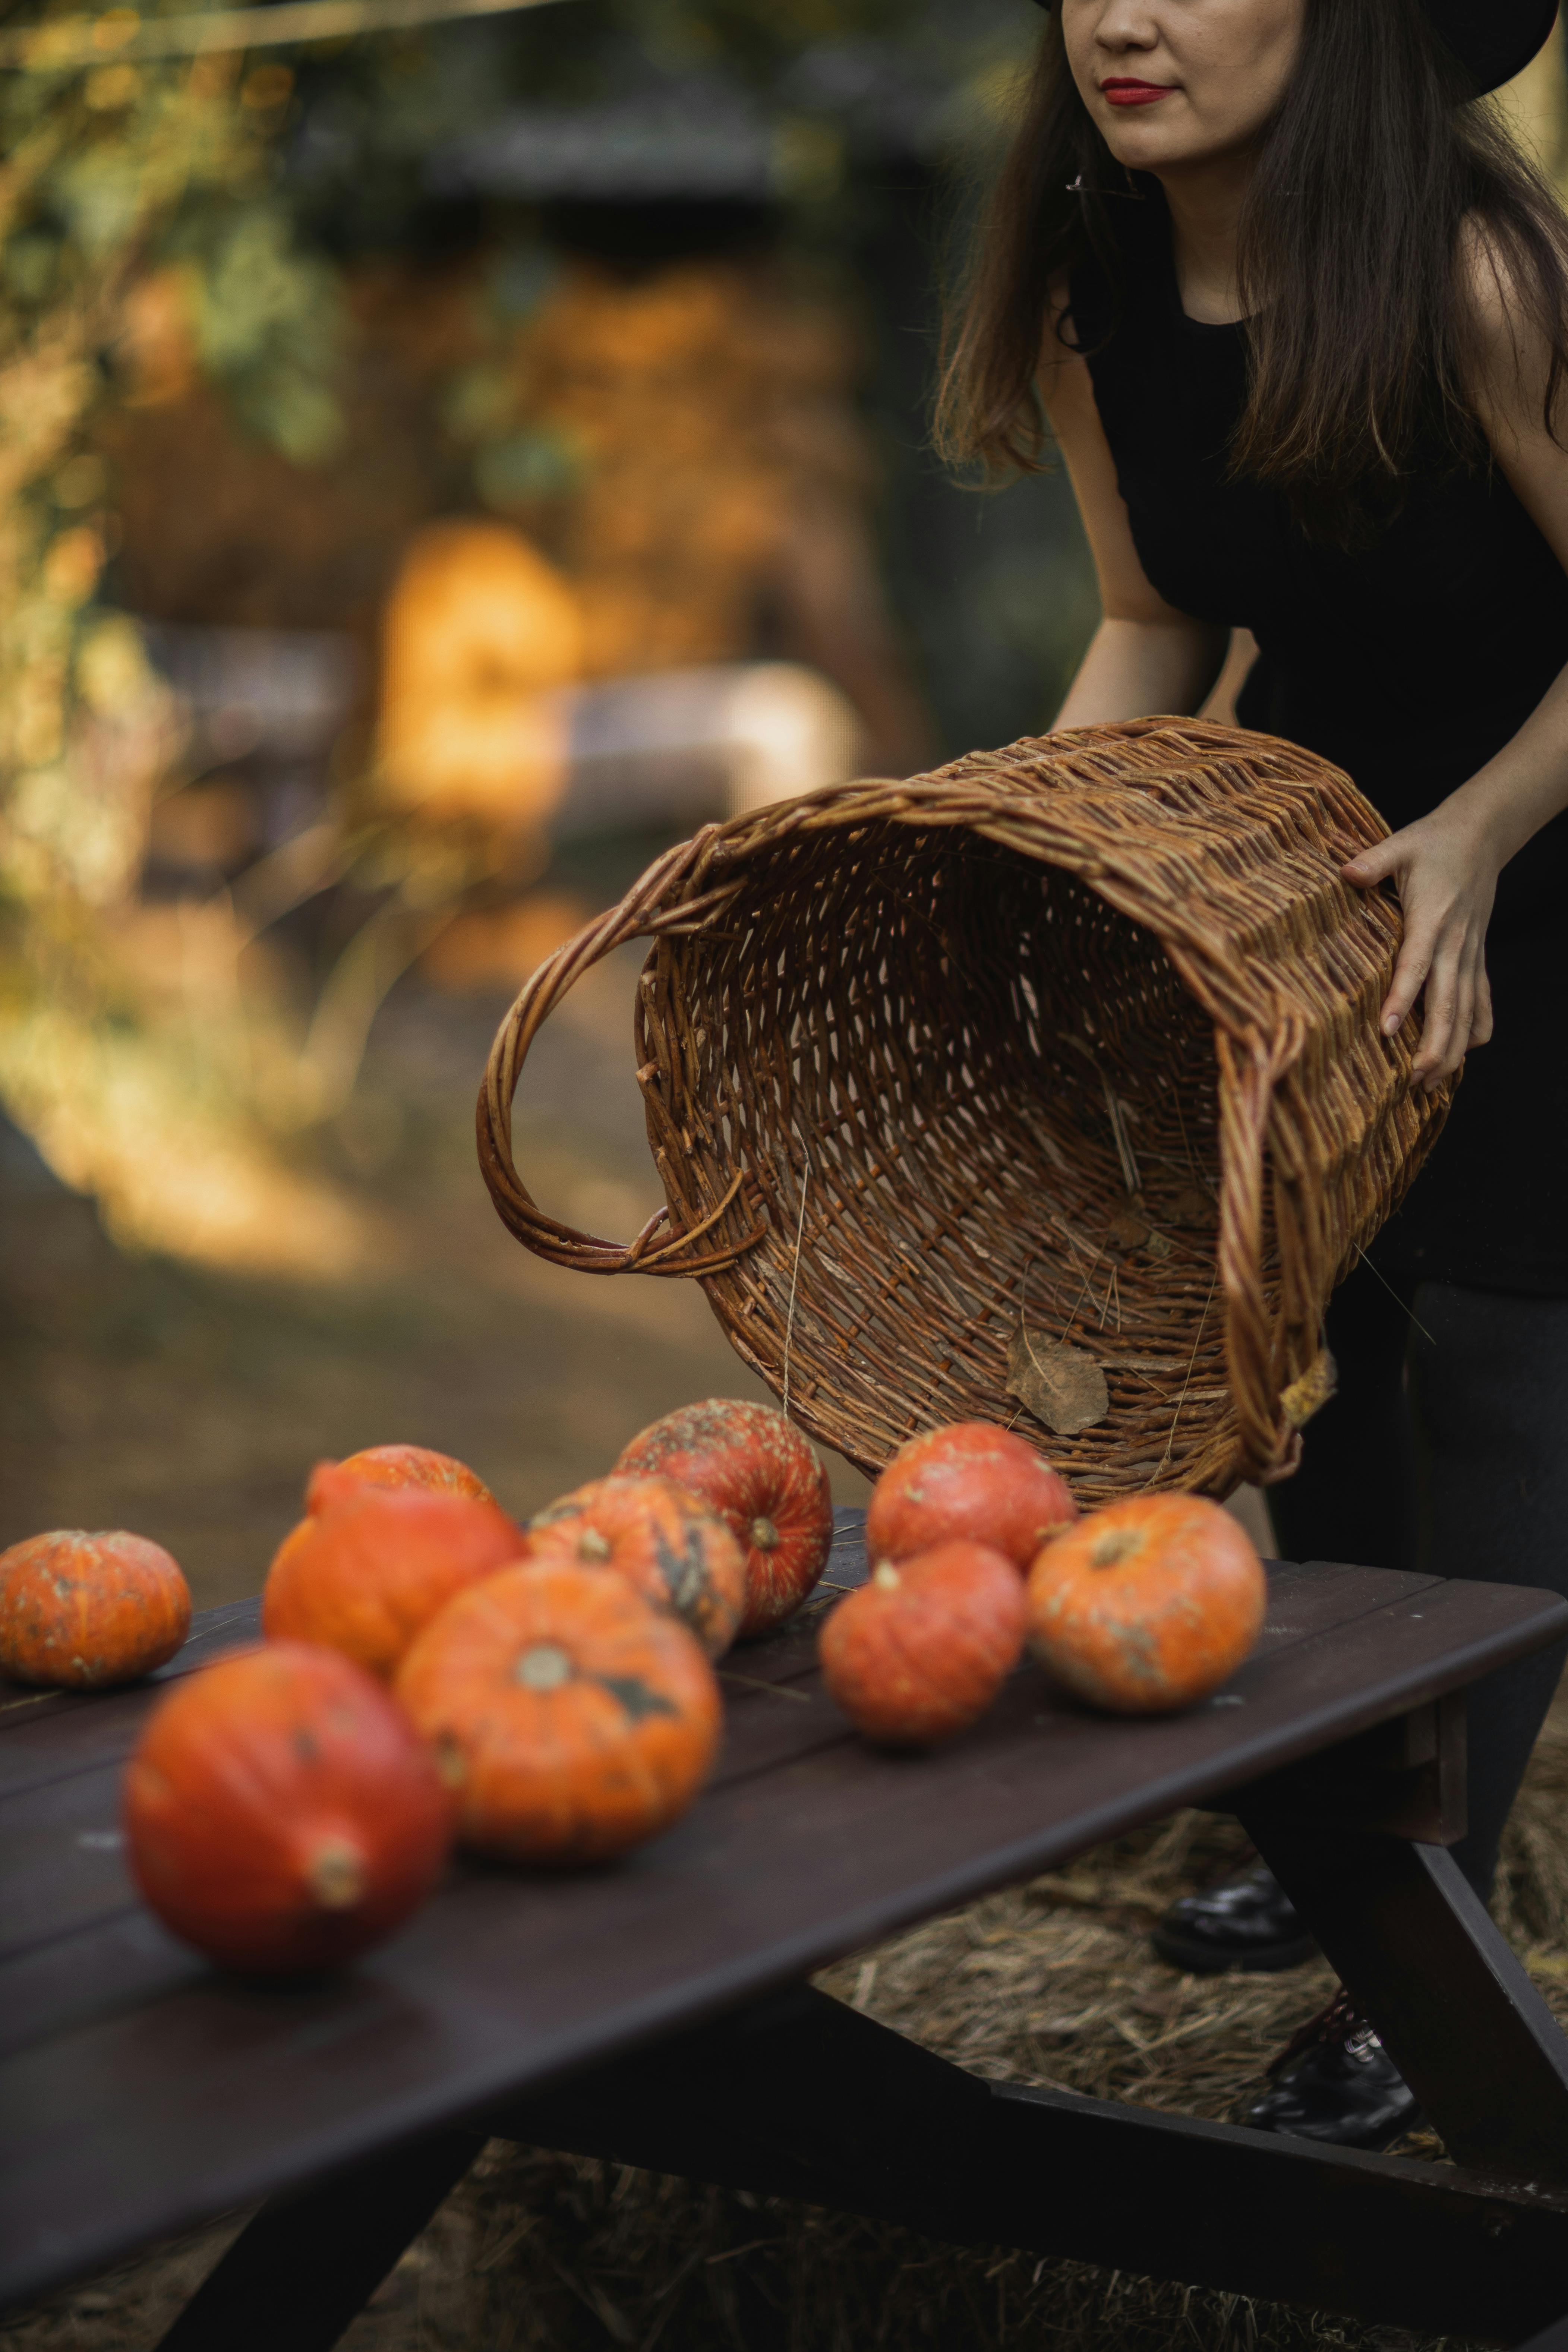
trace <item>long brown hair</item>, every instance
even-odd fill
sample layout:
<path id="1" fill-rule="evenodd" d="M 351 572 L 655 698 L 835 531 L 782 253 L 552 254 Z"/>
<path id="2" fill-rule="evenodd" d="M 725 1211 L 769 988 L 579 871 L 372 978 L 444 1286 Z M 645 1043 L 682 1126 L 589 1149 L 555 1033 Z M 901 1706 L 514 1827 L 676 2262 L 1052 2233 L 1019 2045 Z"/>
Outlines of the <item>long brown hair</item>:
<path id="1" fill-rule="evenodd" d="M 1511 142 L 1497 113 L 1474 94 L 1416 0 L 1307 0 L 1300 56 L 1290 86 L 1263 136 L 1239 230 L 1237 275 L 1250 350 L 1249 394 L 1231 446 L 1233 470 L 1282 490 L 1308 527 L 1342 542 L 1360 538 L 1367 515 L 1396 506 L 1410 473 L 1437 454 L 1458 463 L 1482 451 L 1470 387 L 1481 364 L 1479 320 L 1463 276 L 1477 247 L 1489 257 L 1517 329 L 1539 337 L 1551 354 L 1542 413 L 1552 430 L 1568 367 L 1568 226 L 1552 190 Z M 1049 16 L 1012 141 L 983 210 L 949 324 L 937 402 L 937 447 L 947 459 L 995 473 L 1042 467 L 1049 438 L 1036 384 L 1050 286 L 1092 255 L 1119 281 L 1118 217 L 1132 183 L 1112 157 L 1070 78 L 1058 15 Z"/>

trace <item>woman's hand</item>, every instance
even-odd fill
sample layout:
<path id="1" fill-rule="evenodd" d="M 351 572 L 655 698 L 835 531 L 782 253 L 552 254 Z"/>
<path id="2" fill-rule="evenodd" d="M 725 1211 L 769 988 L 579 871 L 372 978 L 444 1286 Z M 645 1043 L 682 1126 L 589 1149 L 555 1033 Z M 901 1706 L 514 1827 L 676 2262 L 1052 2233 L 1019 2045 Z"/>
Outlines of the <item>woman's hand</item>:
<path id="1" fill-rule="evenodd" d="M 1393 878 L 1405 917 L 1405 938 L 1380 1020 L 1384 1034 L 1394 1034 L 1424 992 L 1422 1035 L 1411 1075 L 1429 1091 L 1455 1071 L 1468 1047 L 1485 1044 L 1492 1034 L 1492 1009 L 1483 951 L 1501 862 L 1483 812 L 1461 793 L 1342 866 L 1343 878 L 1364 888 Z"/>

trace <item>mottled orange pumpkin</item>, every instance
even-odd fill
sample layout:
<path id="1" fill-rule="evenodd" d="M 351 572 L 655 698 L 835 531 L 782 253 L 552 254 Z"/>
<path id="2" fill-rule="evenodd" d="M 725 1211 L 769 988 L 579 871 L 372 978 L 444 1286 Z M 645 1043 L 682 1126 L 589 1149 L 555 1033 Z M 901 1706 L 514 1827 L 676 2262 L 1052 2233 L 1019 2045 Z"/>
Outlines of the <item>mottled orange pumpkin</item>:
<path id="1" fill-rule="evenodd" d="M 1028 1575 L 1030 1643 L 1057 1680 L 1092 1704 L 1123 1714 L 1165 1712 L 1191 1704 L 1218 1688 L 1247 1657 L 1260 1635 L 1267 1607 L 1267 1580 L 1258 1555 L 1241 1526 L 1215 1503 L 1194 1496 L 1165 1495 L 1129 1498 L 1087 1517 L 1045 1547 Z"/>
<path id="2" fill-rule="evenodd" d="M 626 1445 L 616 1466 L 617 1475 L 665 1477 L 688 1491 L 723 1518 L 742 1546 L 747 1574 L 747 1597 L 739 1633 L 743 1638 L 763 1633 L 793 1614 L 820 1578 L 833 1538 L 833 1508 L 827 1475 L 808 1441 L 774 1408 L 742 1401 L 711 1400 L 678 1409 L 642 1432 Z"/>
<path id="3" fill-rule="evenodd" d="M 819 1636 L 819 1656 L 828 1692 L 868 1737 L 893 1745 L 923 1745 L 949 1737 L 972 1724 L 989 1707 L 1023 1651 L 1026 1616 L 1024 1584 L 1011 1560 L 993 1548 L 955 1539 L 904 1560 L 879 1562 L 866 1585 L 847 1595 L 830 1613 Z"/>
<path id="4" fill-rule="evenodd" d="M 451 1842 L 454 1806 L 434 1759 L 384 1687 L 335 1650 L 272 1642 L 226 1658 L 181 1682 L 151 1717 L 123 1775 L 123 1811 L 132 1871 L 148 1905 L 174 1934 L 225 1966 L 260 1974 L 309 1973 L 344 1961 L 384 1938 L 432 1891 Z"/>
<path id="5" fill-rule="evenodd" d="M 883 1470 L 870 1498 L 866 1527 L 867 1549 L 871 1559 L 900 1559 L 956 1538 L 982 1543 L 1005 1554 L 1026 1572 L 1044 1543 L 1079 1517 L 1067 1482 L 1025 1440 L 994 1424 L 969 1422 L 924 1433 L 905 1444 Z"/>
<path id="6" fill-rule="evenodd" d="M 414 1487 L 458 1495 L 478 1501 L 493 1502 L 494 1498 L 483 1482 L 460 1460 L 435 1450 L 413 1444 L 391 1444 L 366 1448 L 341 1461 L 318 1463 L 307 1485 L 305 1500 L 308 1512 L 318 1513 L 345 1499 L 348 1488 L 354 1483 L 386 1488 Z"/>
<path id="7" fill-rule="evenodd" d="M 389 1678 L 413 1637 L 458 1591 L 521 1556 L 524 1540 L 512 1521 L 492 1503 L 414 1486 L 382 1488 L 354 1481 L 331 1507 L 308 1517 L 285 1539 L 272 1561 L 262 1596 L 262 1628 L 268 1637 L 322 1643 L 342 1652 L 374 1673 Z"/>
<path id="8" fill-rule="evenodd" d="M 654 1603 L 670 1609 L 690 1627 L 710 1658 L 722 1654 L 735 1638 L 746 1600 L 746 1570 L 740 1546 L 722 1519 L 684 1490 L 663 1479 L 613 1476 L 586 1485 L 553 1503 L 529 1521 L 524 1555 L 531 1560 L 612 1570 L 625 1576 Z"/>
<path id="9" fill-rule="evenodd" d="M 683 1813 L 709 1772 L 720 1737 L 721 1711 L 714 1674 L 695 1637 L 673 1615 L 647 1601 L 625 1578 L 572 1565 L 522 1564 L 489 1579 L 454 1600 L 414 1643 L 396 1678 L 395 1694 L 442 1761 L 444 1774 L 458 1791 L 460 1836 L 479 1851 L 528 1862 L 574 1864 L 600 1860 L 656 1834 Z"/>
<path id="10" fill-rule="evenodd" d="M 48 1686 L 89 1689 L 126 1683 L 150 1673 L 171 1658 L 187 1638 L 192 1600 L 184 1577 L 172 1556 L 157 1544 L 130 1532 L 63 1530 L 34 1536 L 0 1553 L 0 1672 L 15 1680 Z"/>

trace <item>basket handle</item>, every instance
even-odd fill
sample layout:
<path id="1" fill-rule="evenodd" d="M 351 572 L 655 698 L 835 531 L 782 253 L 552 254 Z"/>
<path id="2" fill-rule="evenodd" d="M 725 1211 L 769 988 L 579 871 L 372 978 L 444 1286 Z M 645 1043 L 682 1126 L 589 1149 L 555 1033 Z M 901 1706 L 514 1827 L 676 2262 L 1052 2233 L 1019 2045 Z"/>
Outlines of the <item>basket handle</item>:
<path id="1" fill-rule="evenodd" d="M 476 1109 L 480 1169 L 500 1218 L 516 1238 L 536 1255 L 572 1270 L 602 1275 L 637 1273 L 682 1277 L 700 1276 L 727 1268 L 765 1234 L 759 1223 L 738 1241 L 703 1248 L 704 1238 L 742 1192 L 759 1190 L 747 1170 L 740 1171 L 717 1205 L 695 1225 L 677 1227 L 667 1204 L 655 1213 L 630 1244 L 621 1244 L 584 1234 L 549 1217 L 540 1209 L 517 1171 L 512 1149 L 512 1105 L 527 1053 L 545 1020 L 585 971 L 630 940 L 701 930 L 729 906 L 743 886 L 739 879 L 686 896 L 695 872 L 700 883 L 709 845 L 721 828 L 711 824 L 656 862 L 620 902 L 553 952 L 530 976 L 499 1029 L 490 1051 Z"/>
<path id="2" fill-rule="evenodd" d="M 1292 1474 L 1300 1461 L 1301 1434 L 1281 1410 L 1273 1381 L 1271 1320 L 1263 1292 L 1261 1271 L 1265 1144 L 1276 1082 L 1300 1052 L 1299 1024 L 1288 1021 L 1270 1050 L 1254 1031 L 1238 1045 L 1221 1032 L 1215 1041 L 1222 1078 L 1220 1119 L 1223 1168 L 1217 1254 L 1218 1276 L 1227 1306 L 1226 1344 L 1228 1374 L 1247 1471 L 1262 1484 L 1276 1483 Z"/>

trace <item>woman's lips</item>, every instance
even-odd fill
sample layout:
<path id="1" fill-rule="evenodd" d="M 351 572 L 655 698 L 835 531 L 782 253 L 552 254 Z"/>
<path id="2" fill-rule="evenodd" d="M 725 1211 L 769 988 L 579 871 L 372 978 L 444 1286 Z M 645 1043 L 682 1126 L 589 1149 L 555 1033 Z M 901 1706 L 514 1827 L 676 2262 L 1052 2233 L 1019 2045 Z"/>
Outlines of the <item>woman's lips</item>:
<path id="1" fill-rule="evenodd" d="M 1100 87 L 1102 95 L 1112 106 L 1124 107 L 1142 106 L 1154 103 L 1172 93 L 1173 86 L 1157 85 L 1129 79 L 1113 79 L 1103 82 Z"/>

